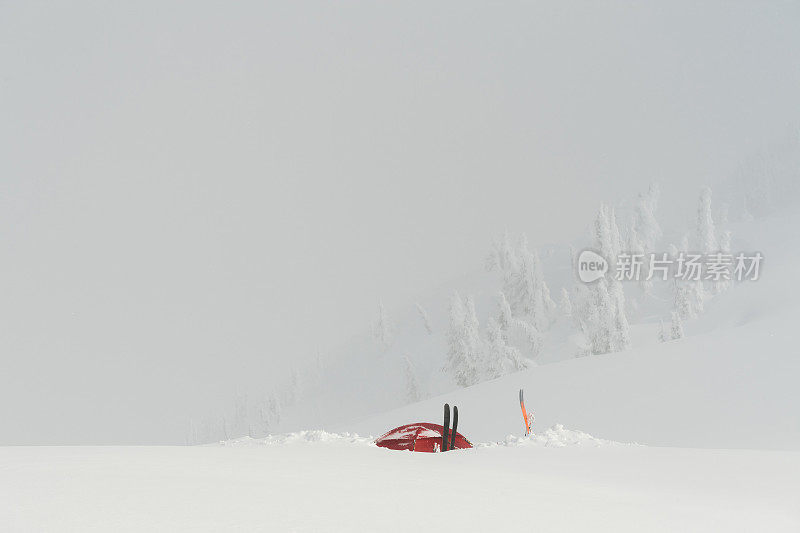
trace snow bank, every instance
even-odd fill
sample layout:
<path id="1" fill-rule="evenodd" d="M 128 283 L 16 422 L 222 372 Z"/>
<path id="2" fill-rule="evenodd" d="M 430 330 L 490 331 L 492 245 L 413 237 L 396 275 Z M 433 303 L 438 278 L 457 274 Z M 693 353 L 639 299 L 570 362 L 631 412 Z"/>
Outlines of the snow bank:
<path id="1" fill-rule="evenodd" d="M 307 430 L 291 433 L 272 435 L 261 438 L 242 437 L 218 442 L 205 446 L 222 447 L 246 447 L 279 446 L 301 444 L 336 444 L 373 445 L 375 439 L 370 436 L 365 437 L 354 433 L 337 433 L 320 430 Z M 529 436 L 520 436 L 508 435 L 503 441 L 497 442 L 474 443 L 475 448 L 501 446 L 527 446 L 550 447 L 583 446 L 593 447 L 610 446 L 624 446 L 633 444 L 619 442 L 598 438 L 582 431 L 568 429 L 559 423 L 540 433 L 535 433 Z"/>
<path id="2" fill-rule="evenodd" d="M 364 445 L 368 445 L 374 443 L 374 438 L 370 437 L 362 437 L 354 433 L 333 433 L 322 430 L 306 430 L 290 433 L 274 435 L 269 435 L 263 438 L 258 438 L 244 437 L 222 441 L 209 446 L 238 447 L 247 447 L 270 446 L 298 444 L 333 443 L 342 443 Z"/>
<path id="3" fill-rule="evenodd" d="M 632 443 L 624 443 L 598 438 L 581 431 L 566 429 L 562 424 L 557 424 L 545 430 L 543 433 L 535 433 L 528 436 L 520 436 L 508 435 L 503 441 L 495 443 L 486 443 L 476 444 L 476 447 L 499 446 L 528 446 L 551 447 L 582 446 L 596 447 L 607 446 L 620 446 L 637 445 Z"/>

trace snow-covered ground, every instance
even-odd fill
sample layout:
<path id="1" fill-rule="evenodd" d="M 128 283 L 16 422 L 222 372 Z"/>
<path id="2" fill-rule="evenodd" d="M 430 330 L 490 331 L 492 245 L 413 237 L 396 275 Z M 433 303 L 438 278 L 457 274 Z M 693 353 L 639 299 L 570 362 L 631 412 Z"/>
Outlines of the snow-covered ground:
<path id="1" fill-rule="evenodd" d="M 632 348 L 622 352 L 554 362 L 384 412 L 370 413 L 300 432 L 277 434 L 262 439 L 240 438 L 203 447 L 0 447 L 0 531 L 401 531 L 449 528 L 473 531 L 800 531 L 800 424 L 797 413 L 800 360 L 794 348 L 800 309 L 797 284 L 792 282 L 798 253 L 797 216 L 784 214 L 739 230 L 744 245 L 756 243 L 767 259 L 764 277 L 714 298 L 702 316 L 686 325 L 687 338 L 665 343 L 655 343 L 656 324 L 644 320 L 632 328 Z M 372 438 L 398 425 L 419 421 L 439 422 L 443 402 L 459 405 L 459 430 L 477 447 L 443 454 L 399 452 L 376 447 Z M 533 437 L 523 438 L 517 391 L 524 387 L 528 408 L 535 416 Z"/>
<path id="2" fill-rule="evenodd" d="M 800 531 L 800 452 L 661 448 L 603 443 L 571 432 L 555 430 L 547 440 L 523 442 L 517 438 L 504 444 L 441 454 L 400 453 L 376 447 L 361 439 L 317 433 L 260 441 L 239 441 L 230 446 L 178 447 L 21 447 L 0 449 L 0 523 L 3 531 L 526 531 L 743 531 Z"/>

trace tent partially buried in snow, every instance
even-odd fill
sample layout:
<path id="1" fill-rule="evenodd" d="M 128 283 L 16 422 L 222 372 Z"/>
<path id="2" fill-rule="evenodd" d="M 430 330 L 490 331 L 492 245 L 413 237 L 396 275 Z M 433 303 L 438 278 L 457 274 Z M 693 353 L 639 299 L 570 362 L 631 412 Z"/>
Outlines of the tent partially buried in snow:
<path id="1" fill-rule="evenodd" d="M 418 452 L 439 452 L 442 440 L 443 425 L 428 423 L 414 423 L 395 428 L 378 438 L 375 442 L 377 446 L 397 450 L 406 450 Z M 460 433 L 456 433 L 453 449 L 473 448 L 472 444 Z"/>

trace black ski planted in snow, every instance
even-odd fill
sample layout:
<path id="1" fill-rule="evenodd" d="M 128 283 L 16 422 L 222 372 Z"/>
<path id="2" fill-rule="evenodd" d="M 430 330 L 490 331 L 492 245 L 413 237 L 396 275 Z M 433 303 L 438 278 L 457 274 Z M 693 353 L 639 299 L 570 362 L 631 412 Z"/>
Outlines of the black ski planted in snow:
<path id="1" fill-rule="evenodd" d="M 452 430 L 450 438 L 449 448 L 447 449 L 451 450 L 455 449 L 455 443 L 457 431 L 458 419 L 458 411 L 457 406 L 453 405 L 453 421 Z"/>
<path id="2" fill-rule="evenodd" d="M 448 450 L 448 438 L 450 419 L 450 409 L 449 404 L 446 403 L 444 406 L 444 420 L 442 434 L 442 438 L 441 451 L 443 452 Z"/>

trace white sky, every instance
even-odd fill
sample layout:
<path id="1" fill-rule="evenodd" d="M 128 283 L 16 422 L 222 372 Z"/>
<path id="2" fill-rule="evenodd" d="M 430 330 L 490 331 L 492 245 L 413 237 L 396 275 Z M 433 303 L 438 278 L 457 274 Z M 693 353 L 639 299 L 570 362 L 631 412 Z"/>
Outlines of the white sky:
<path id="1" fill-rule="evenodd" d="M 570 239 L 581 233 L 601 200 L 614 201 L 659 180 L 666 200 L 695 196 L 701 185 L 732 172 L 743 158 L 797 121 L 800 84 L 800 6 L 790 3 L 672 2 L 644 7 L 630 3 L 508 2 L 281 3 L 143 2 L 74 2 L 58 4 L 0 1 L 0 421 L 0 443 L 129 443 L 182 442 L 188 412 L 230 399 L 230 389 L 268 383 L 294 360 L 343 341 L 371 321 L 378 296 L 392 309 L 410 305 L 420 293 L 481 265 L 491 237 L 506 228 L 528 232 L 532 244 Z"/>

